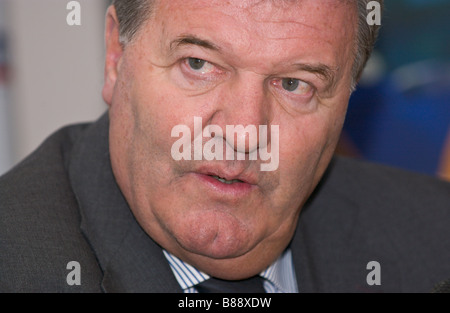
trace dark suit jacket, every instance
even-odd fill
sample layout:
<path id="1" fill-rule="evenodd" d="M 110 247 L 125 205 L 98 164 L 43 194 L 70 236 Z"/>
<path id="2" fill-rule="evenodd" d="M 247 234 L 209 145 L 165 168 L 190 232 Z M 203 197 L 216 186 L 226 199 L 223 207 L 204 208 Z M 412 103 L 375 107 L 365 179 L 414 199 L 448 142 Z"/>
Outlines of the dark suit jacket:
<path id="1" fill-rule="evenodd" d="M 57 132 L 48 139 L 30 156 L 0 179 L 0 291 L 7 292 L 181 292 L 160 247 L 140 228 L 116 184 L 110 167 L 108 147 L 108 119 L 106 115 L 95 123 L 67 127 Z M 439 282 L 450 278 L 450 185 L 432 178 L 349 159 L 335 157 L 322 181 L 302 211 L 297 230 L 291 244 L 298 286 L 301 292 L 428 292 Z M 366 267 L 369 261 L 377 261 L 381 267 L 381 286 L 369 286 L 365 280 L 370 271 Z M 81 267 L 81 285 L 68 286 L 66 278 L 72 269 L 65 268 L 70 261 L 78 261 Z"/>

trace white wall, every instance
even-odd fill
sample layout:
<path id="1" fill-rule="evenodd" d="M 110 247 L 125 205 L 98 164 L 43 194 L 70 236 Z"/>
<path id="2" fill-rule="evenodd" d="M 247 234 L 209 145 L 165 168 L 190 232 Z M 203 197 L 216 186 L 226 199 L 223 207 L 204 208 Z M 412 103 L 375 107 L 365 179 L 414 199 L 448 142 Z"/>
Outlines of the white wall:
<path id="1" fill-rule="evenodd" d="M 101 94 L 103 79 L 104 43 L 103 39 L 104 23 L 107 1 L 103 0 L 79 0 L 81 7 L 81 26 L 69 26 L 66 21 L 68 0 L 0 0 L 7 1 L 7 25 L 9 37 L 9 56 L 12 75 L 10 82 L 9 132 L 12 145 L 13 158 L 12 163 L 16 163 L 31 152 L 49 135 L 62 126 L 71 123 L 94 120 L 106 110 Z"/>
<path id="2" fill-rule="evenodd" d="M 6 33 L 5 29 L 6 23 L 5 19 L 6 13 L 6 9 L 5 2 L 0 0 L 0 174 L 4 172 L 12 163 L 12 150 L 9 131 L 9 107 L 7 99 L 7 68 L 6 49 Z"/>

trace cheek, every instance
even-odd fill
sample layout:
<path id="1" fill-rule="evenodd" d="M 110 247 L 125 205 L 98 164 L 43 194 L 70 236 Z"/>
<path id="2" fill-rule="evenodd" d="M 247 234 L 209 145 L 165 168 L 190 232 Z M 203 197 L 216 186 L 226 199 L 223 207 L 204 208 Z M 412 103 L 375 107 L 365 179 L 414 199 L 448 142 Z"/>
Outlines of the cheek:
<path id="1" fill-rule="evenodd" d="M 303 119 L 299 119 L 297 123 L 292 123 L 290 128 L 286 129 L 285 132 L 280 131 L 280 155 L 280 166 L 287 170 L 290 168 L 304 167 L 304 165 L 320 157 L 321 151 L 325 145 L 329 132 L 328 127 L 322 126 L 323 122 L 318 119 L 311 116 L 309 116 Z M 282 162 L 286 163 L 283 166 Z"/>
<path id="2" fill-rule="evenodd" d="M 338 116 L 333 113 L 333 117 L 326 115 L 309 115 L 299 119 L 296 123 L 291 123 L 292 127 L 285 129 L 284 132 L 280 130 L 280 174 L 287 190 L 301 190 L 301 194 L 311 192 L 324 172 L 334 152 L 335 147 L 339 137 L 339 133 L 343 122 L 343 116 L 340 112 Z"/>
<path id="3" fill-rule="evenodd" d="M 138 202 L 136 193 L 141 192 L 145 193 L 156 188 L 152 183 L 157 178 L 164 182 L 162 178 L 167 177 L 167 172 L 170 167 L 170 141 L 171 127 L 173 116 L 171 110 L 169 98 L 158 91 L 150 81 L 149 77 L 139 73 L 129 73 L 123 71 L 115 89 L 114 101 L 110 109 L 110 147 L 112 167 L 117 181 L 128 201 L 134 203 Z"/>
<path id="4" fill-rule="evenodd" d="M 192 125 L 194 115 L 201 116 L 198 114 L 194 114 L 200 105 L 174 87 L 167 77 L 169 75 L 165 71 L 156 69 L 151 74 L 143 75 L 135 73 L 142 76 L 137 78 L 133 87 L 131 103 L 133 110 L 134 117 L 138 123 L 136 126 L 143 132 L 151 136 L 152 145 L 163 146 L 171 145 L 174 141 L 171 135 L 172 128 L 178 125 Z M 170 147 L 168 151 L 170 156 Z"/>

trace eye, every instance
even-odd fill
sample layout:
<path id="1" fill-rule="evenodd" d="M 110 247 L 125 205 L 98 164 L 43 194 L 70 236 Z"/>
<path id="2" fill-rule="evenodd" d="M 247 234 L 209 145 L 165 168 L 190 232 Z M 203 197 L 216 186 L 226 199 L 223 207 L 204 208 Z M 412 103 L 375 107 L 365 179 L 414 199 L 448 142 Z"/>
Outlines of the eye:
<path id="1" fill-rule="evenodd" d="M 194 57 L 187 57 L 189 56 L 178 59 L 177 66 L 172 67 L 173 80 L 182 88 L 188 90 L 208 90 L 217 85 L 227 78 L 227 71 L 217 63 Z"/>
<path id="2" fill-rule="evenodd" d="M 213 72 L 215 68 L 212 64 L 204 60 L 196 58 L 187 58 L 186 61 L 187 64 L 193 71 L 201 73 L 201 74 L 205 74 Z"/>
<path id="3" fill-rule="evenodd" d="M 288 78 L 273 78 L 270 82 L 271 87 L 274 96 L 276 96 L 279 103 L 287 108 L 293 109 L 297 112 L 311 112 L 315 110 L 317 102 L 318 101 L 314 101 L 317 88 L 313 84 L 300 79 L 294 78 Z"/>
<path id="4" fill-rule="evenodd" d="M 188 61 L 190 67 L 195 70 L 199 70 L 205 66 L 206 61 L 202 60 L 203 59 L 189 58 Z"/>
<path id="5" fill-rule="evenodd" d="M 285 78 L 281 80 L 281 87 L 287 91 L 294 94 L 299 95 L 305 95 L 309 93 L 312 89 L 311 85 L 305 82 L 298 79 L 290 78 Z"/>

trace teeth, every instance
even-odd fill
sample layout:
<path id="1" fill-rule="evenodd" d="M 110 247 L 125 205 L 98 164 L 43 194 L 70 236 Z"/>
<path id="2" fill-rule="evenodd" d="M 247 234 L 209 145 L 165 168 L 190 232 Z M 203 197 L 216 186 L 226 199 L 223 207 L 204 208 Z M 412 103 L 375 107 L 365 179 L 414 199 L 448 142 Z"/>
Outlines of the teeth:
<path id="1" fill-rule="evenodd" d="M 239 182 L 243 182 L 241 180 L 235 179 L 234 179 L 230 181 L 225 179 L 218 176 L 211 176 L 223 183 L 227 184 L 231 184 Z"/>

